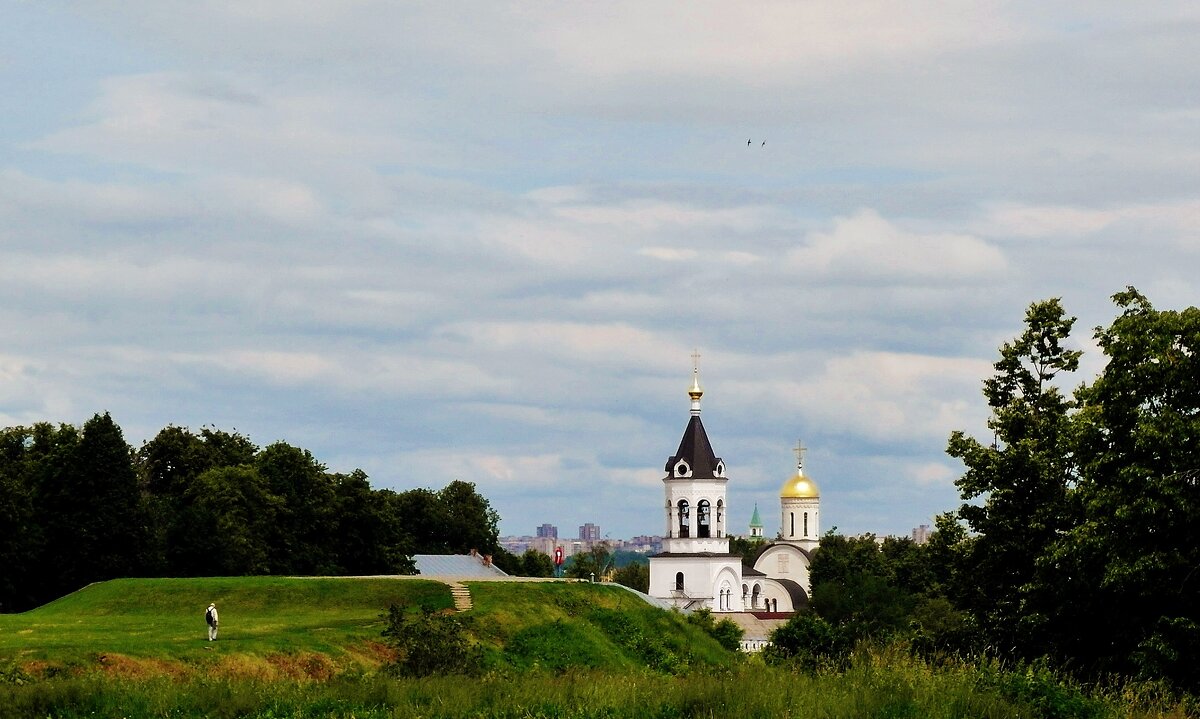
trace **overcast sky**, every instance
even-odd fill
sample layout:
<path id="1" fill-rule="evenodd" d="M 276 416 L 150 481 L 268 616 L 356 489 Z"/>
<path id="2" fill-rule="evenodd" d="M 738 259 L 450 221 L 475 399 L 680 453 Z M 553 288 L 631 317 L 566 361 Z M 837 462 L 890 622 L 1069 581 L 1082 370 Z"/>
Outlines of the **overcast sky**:
<path id="1" fill-rule="evenodd" d="M 806 470 L 821 486 L 823 529 L 903 534 L 960 503 L 953 483 L 962 467 L 943 453 L 951 430 L 987 436 L 981 385 L 1002 342 L 1019 333 L 1027 304 L 1056 295 L 1076 317 L 1076 345 L 1088 351 L 1080 381 L 1099 368 L 1090 329 L 1113 319 L 1110 295 L 1133 284 L 1164 310 L 1196 303 L 1200 246 L 1200 4 L 1091 2 L 1086 12 L 1047 2 L 428 2 L 224 0 L 0 3 L 0 423 L 81 422 L 109 410 L 135 448 L 168 424 L 238 430 L 262 446 L 279 439 L 309 449 L 334 472 L 363 468 L 377 488 L 441 487 L 453 479 L 472 480 L 500 513 L 502 534 L 529 534 L 548 521 L 567 537 L 589 520 L 614 537 L 664 532 L 661 477 L 687 423 L 693 349 L 699 350 L 705 426 L 729 473 L 730 525 L 743 532 L 756 502 L 771 534 L 778 529 L 778 487 L 794 472 L 796 439 L 807 445 Z"/>

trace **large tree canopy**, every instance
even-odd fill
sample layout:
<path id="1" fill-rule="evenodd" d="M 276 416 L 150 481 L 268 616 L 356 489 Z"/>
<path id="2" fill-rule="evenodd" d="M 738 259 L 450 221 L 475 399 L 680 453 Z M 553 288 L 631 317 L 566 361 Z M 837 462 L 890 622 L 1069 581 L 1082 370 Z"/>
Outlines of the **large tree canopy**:
<path id="1" fill-rule="evenodd" d="M 984 393 L 992 410 L 990 443 L 955 432 L 948 449 L 968 468 L 958 484 L 966 501 L 959 513 L 973 533 L 952 549 L 960 577 L 969 573 L 973 581 L 957 583 L 956 600 L 976 618 L 993 648 L 1022 657 L 1046 656 L 1087 673 L 1121 672 L 1171 680 L 1190 689 L 1200 687 L 1200 671 L 1193 659 L 1200 651 L 1200 518 L 1200 310 L 1159 311 L 1138 291 L 1130 287 L 1112 298 L 1121 312 L 1110 326 L 1095 329 L 1095 338 L 1107 361 L 1093 382 L 1081 384 L 1069 398 L 1060 393 L 1060 373 L 1076 371 L 1080 352 L 1063 349 L 1072 325 L 1056 299 L 1033 304 L 1026 315 L 1026 330 L 1017 340 L 1002 347 L 996 375 L 985 382 Z"/>
<path id="2" fill-rule="evenodd" d="M 0 583 L 0 610 L 23 610 L 95 581 L 122 576 L 199 576 L 265 574 L 375 574 L 412 572 L 414 552 L 496 552 L 498 515 L 471 483 L 455 481 L 438 491 L 417 489 L 401 492 L 372 489 L 364 472 L 332 473 L 308 451 L 279 441 L 261 449 L 241 435 L 206 427 L 199 432 L 169 425 L 135 452 L 125 443 L 121 430 L 108 414 L 95 416 L 80 428 L 42 424 L 0 430 Z"/>

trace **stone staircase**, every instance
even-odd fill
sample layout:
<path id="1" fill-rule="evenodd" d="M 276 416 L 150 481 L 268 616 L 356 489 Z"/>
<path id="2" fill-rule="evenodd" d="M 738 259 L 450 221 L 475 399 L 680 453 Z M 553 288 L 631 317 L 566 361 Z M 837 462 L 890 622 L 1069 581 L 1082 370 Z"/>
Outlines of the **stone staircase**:
<path id="1" fill-rule="evenodd" d="M 453 581 L 447 583 L 450 588 L 454 604 L 456 611 L 469 611 L 473 606 L 469 590 L 466 586 L 459 582 Z"/>

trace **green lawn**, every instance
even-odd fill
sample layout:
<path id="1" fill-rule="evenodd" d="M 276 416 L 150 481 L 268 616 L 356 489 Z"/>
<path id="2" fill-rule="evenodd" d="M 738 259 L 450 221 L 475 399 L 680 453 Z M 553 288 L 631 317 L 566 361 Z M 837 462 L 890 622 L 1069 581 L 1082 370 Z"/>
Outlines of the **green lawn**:
<path id="1" fill-rule="evenodd" d="M 405 578 L 309 578 L 243 577 L 233 578 L 161 579 L 122 579 L 93 585 L 29 612 L 0 616 L 0 660 L 41 661 L 67 665 L 90 664 L 103 654 L 182 661 L 229 653 L 260 655 L 283 652 L 317 652 L 336 656 L 357 645 L 379 639 L 381 613 L 392 603 L 443 608 L 453 606 L 448 587 L 440 582 Z M 219 641 L 208 643 L 204 612 L 209 602 L 217 602 L 221 620 Z"/>

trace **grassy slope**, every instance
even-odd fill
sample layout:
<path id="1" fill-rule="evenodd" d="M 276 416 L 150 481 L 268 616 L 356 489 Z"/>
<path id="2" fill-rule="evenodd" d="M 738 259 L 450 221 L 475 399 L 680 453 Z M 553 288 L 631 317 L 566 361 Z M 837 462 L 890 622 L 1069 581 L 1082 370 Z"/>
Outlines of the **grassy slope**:
<path id="1" fill-rule="evenodd" d="M 167 663 L 173 673 L 220 662 L 233 673 L 271 674 L 257 659 L 287 655 L 320 656 L 309 672 L 326 676 L 348 666 L 370 664 L 380 658 L 368 648 L 380 640 L 381 614 L 390 604 L 441 609 L 453 606 L 447 585 L 420 579 L 289 578 L 255 577 L 187 579 L 125 579 L 96 584 L 32 611 L 16 615 L 0 615 L 0 665 L 10 660 L 26 666 L 89 666 L 118 657 Z M 491 664 L 519 669 L 538 667 L 560 670 L 570 667 L 627 669 L 642 666 L 670 672 L 686 665 L 714 665 L 728 662 L 730 655 L 708 636 L 676 615 L 650 607 L 622 589 L 591 584 L 470 582 L 475 609 L 467 614 Z M 203 612 L 209 601 L 217 602 L 221 618 L 220 640 L 207 643 Z M 140 673 L 163 671 L 165 666 L 142 663 Z"/>
<path id="2" fill-rule="evenodd" d="M 276 652 L 315 652 L 341 656 L 349 649 L 379 637 L 381 612 L 392 602 L 443 608 L 453 606 L 448 587 L 438 582 L 411 579 L 291 578 L 255 577 L 249 578 L 159 579 L 122 579 L 93 585 L 32 611 L 15 615 L 0 615 L 0 658 L 68 665 L 89 664 L 102 654 L 184 661 L 234 653 L 264 655 Z M 209 602 L 217 602 L 221 620 L 220 641 L 209 644 L 203 613 Z"/>

